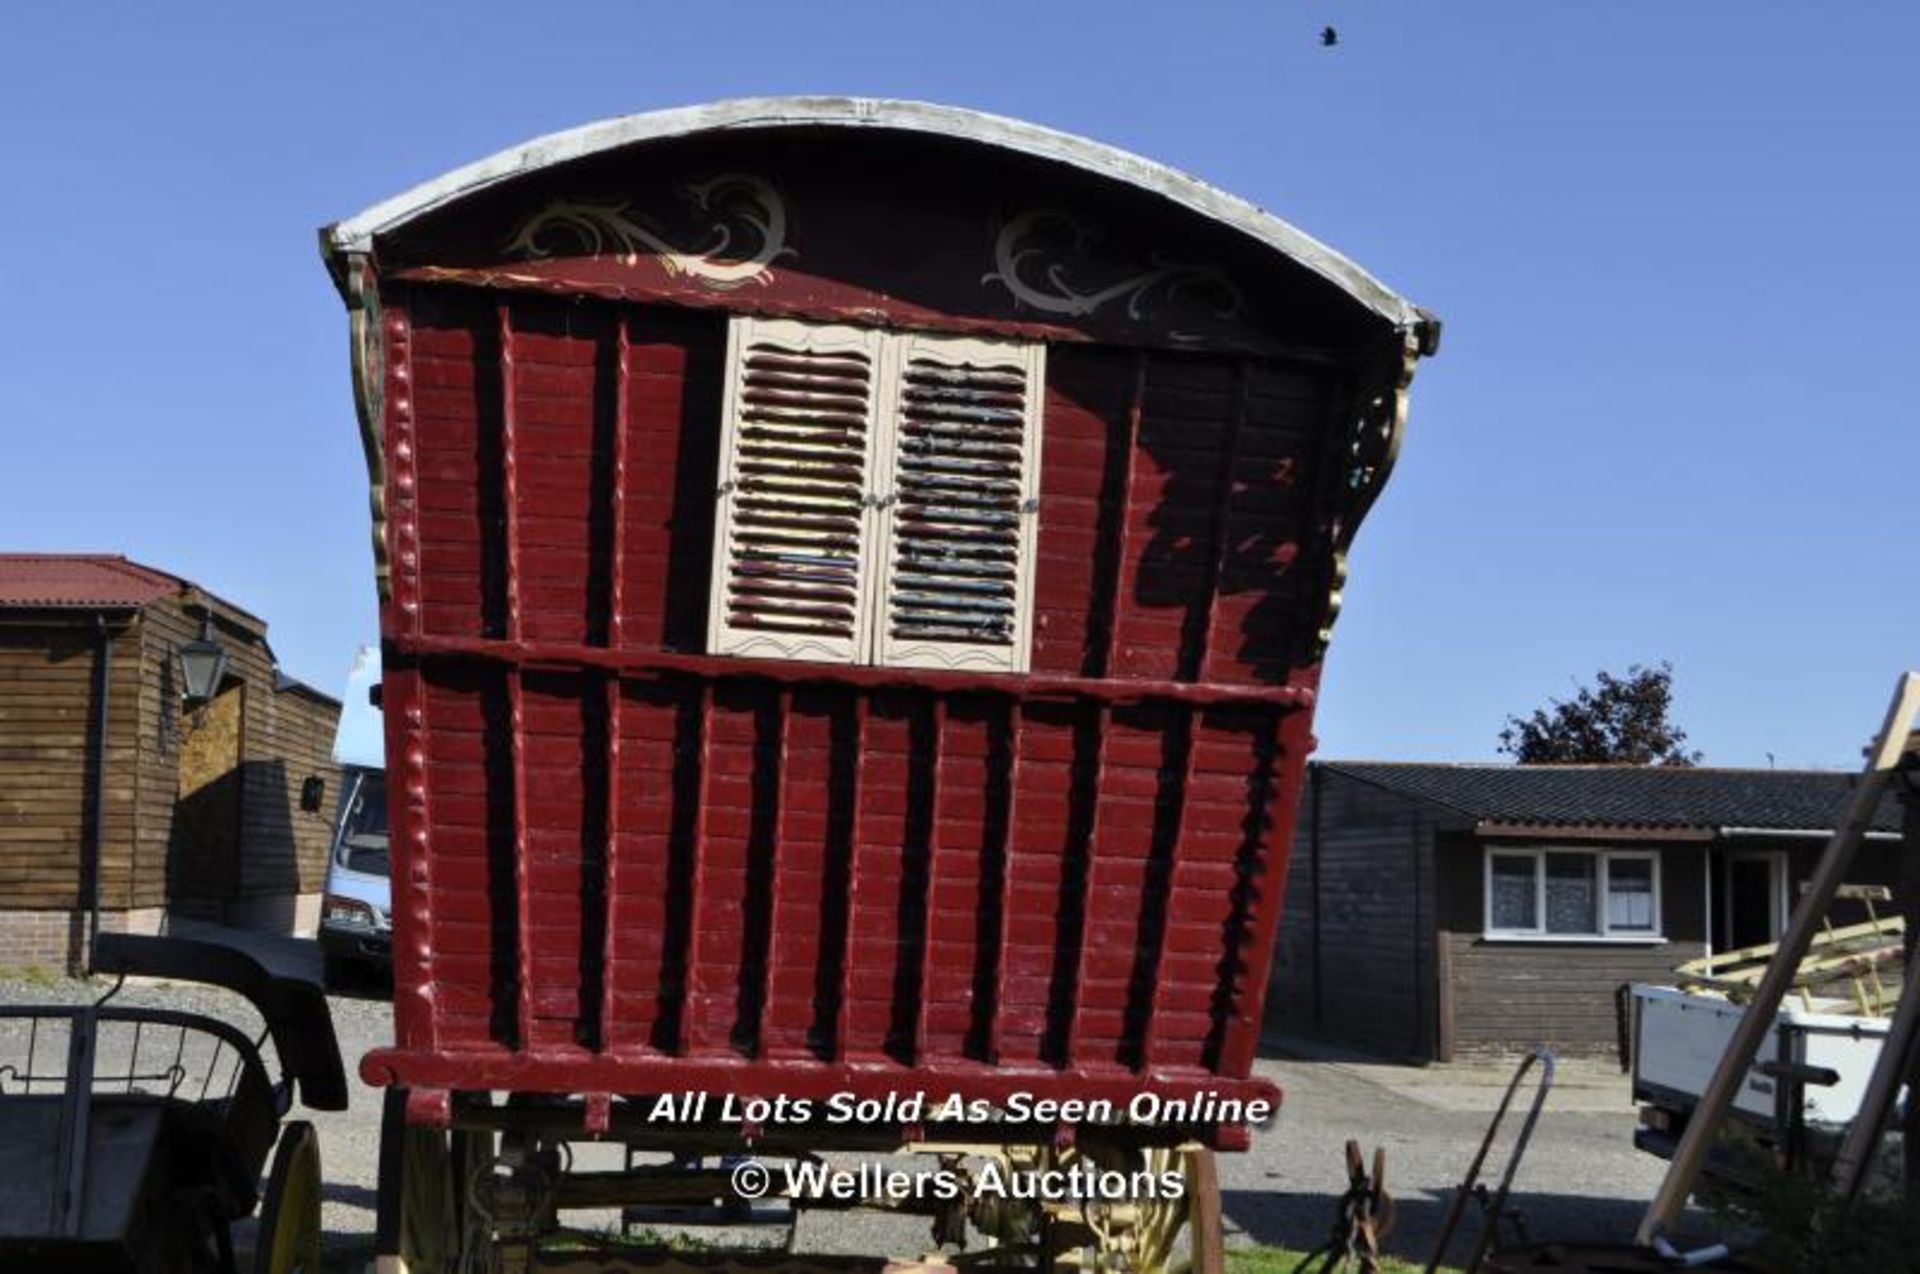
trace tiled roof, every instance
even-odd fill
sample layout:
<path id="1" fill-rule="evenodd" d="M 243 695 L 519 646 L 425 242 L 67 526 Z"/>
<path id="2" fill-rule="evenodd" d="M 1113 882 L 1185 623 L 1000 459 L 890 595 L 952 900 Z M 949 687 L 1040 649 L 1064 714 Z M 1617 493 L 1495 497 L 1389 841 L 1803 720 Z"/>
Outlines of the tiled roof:
<path id="1" fill-rule="evenodd" d="M 1398 793 L 1435 802 L 1485 823 L 1573 827 L 1712 830 L 1735 828 L 1827 832 L 1844 820 L 1856 775 L 1839 771 L 1753 770 L 1615 765 L 1487 765 L 1325 761 L 1325 768 Z M 1881 800 L 1871 826 L 1878 831 L 1900 831 L 1902 810 L 1891 792 Z"/>
<path id="2" fill-rule="evenodd" d="M 99 554 L 0 553 L 0 608 L 61 608 L 140 607 L 188 586 L 175 576 L 129 561 L 124 556 Z"/>

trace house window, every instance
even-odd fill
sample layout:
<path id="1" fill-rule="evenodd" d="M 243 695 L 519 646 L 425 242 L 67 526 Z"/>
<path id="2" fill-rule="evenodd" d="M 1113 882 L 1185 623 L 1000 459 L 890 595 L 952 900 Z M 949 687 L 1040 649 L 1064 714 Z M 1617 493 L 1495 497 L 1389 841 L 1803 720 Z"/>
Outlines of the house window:
<path id="1" fill-rule="evenodd" d="M 1552 849 L 1488 849 L 1485 935 L 1494 938 L 1658 939 L 1660 933 L 1659 885 L 1655 854 L 1643 852 Z"/>
<path id="2" fill-rule="evenodd" d="M 709 644 L 713 653 L 832 662 L 1024 672 L 1028 662 L 1044 348 L 1038 344 L 874 330 L 741 316 L 730 323 Z"/>

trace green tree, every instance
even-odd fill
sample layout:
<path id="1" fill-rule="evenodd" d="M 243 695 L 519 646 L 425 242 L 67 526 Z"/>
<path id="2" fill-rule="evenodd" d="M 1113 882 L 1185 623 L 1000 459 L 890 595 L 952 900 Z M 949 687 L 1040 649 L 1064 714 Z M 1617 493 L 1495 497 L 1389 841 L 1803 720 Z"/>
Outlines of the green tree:
<path id="1" fill-rule="evenodd" d="M 1527 764 L 1581 764 L 1610 763 L 1691 767 L 1699 762 L 1702 754 L 1686 749 L 1686 733 L 1669 719 L 1672 700 L 1672 667 L 1664 661 L 1654 667 L 1630 666 L 1623 677 L 1599 670 L 1593 687 L 1580 686 L 1572 700 L 1552 700 L 1526 718 L 1509 716 L 1499 736 L 1500 750 Z"/>

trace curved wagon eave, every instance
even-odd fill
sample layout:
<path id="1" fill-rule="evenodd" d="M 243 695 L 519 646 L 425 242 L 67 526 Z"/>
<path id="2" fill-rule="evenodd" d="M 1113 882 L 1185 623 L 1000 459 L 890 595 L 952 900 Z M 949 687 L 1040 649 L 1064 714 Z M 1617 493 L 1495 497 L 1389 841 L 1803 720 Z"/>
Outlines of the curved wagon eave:
<path id="1" fill-rule="evenodd" d="M 342 281 L 344 258 L 371 250 L 375 239 L 434 211 L 499 184 L 572 161 L 634 145 L 711 133 L 809 127 L 869 128 L 944 137 L 1053 162 L 1147 192 L 1254 240 L 1336 286 L 1361 306 L 1398 329 L 1422 331 L 1422 345 L 1431 345 L 1438 320 L 1381 283 L 1349 258 L 1253 204 L 1170 167 L 1100 142 L 1010 118 L 963 108 L 911 101 L 837 97 L 775 97 L 740 99 L 613 118 L 541 136 L 429 180 L 320 230 L 321 251 L 338 283 Z"/>

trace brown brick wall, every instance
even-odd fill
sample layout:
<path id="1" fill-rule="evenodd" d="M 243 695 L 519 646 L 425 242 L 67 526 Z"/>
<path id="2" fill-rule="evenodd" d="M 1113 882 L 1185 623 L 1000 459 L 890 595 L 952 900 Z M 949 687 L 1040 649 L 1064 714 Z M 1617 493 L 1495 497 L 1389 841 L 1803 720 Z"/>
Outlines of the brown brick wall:
<path id="1" fill-rule="evenodd" d="M 17 971 L 31 967 L 74 974 L 83 971 L 88 919 L 84 911 L 63 909 L 0 910 L 0 970 Z M 103 932 L 158 933 L 163 915 L 157 907 L 124 911 L 102 911 L 100 924 Z"/>
<path id="2" fill-rule="evenodd" d="M 1621 1029 L 1616 993 L 1623 984 L 1671 982 L 1674 965 L 1705 954 L 1705 848 L 1697 844 L 1645 841 L 1629 843 L 1561 842 L 1555 848 L 1649 850 L 1659 854 L 1663 942 L 1502 941 L 1483 937 L 1485 840 L 1462 834 L 1441 839 L 1441 904 L 1444 956 L 1451 985 L 1451 1041 L 1454 1057 L 1513 1054 L 1540 1042 L 1568 1055 L 1615 1056 Z M 1516 848 L 1535 848 L 1532 844 L 1501 842 Z"/>

